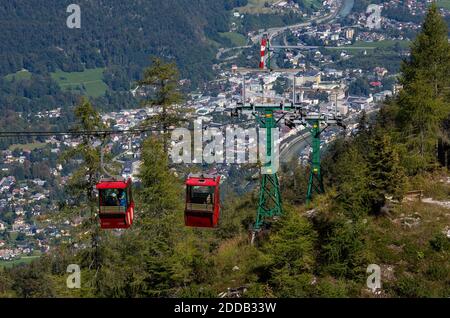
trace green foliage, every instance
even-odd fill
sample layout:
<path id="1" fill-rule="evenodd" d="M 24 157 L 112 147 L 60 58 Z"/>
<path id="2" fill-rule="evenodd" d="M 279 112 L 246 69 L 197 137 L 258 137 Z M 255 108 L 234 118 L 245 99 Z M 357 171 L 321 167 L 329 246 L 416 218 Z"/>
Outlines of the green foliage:
<path id="1" fill-rule="evenodd" d="M 234 47 L 246 46 L 248 40 L 247 39 L 245 36 L 239 33 L 233 32 L 223 32 L 225 33 L 220 33 L 220 36 L 229 40 L 231 45 L 229 46 Z"/>
<path id="2" fill-rule="evenodd" d="M 391 196 L 397 199 L 401 199 L 405 190 L 406 177 L 400 162 L 399 152 L 386 131 L 379 128 L 369 128 L 363 117 L 360 123 L 362 125 L 358 135 L 352 143 L 338 140 L 330 150 L 324 161 L 324 174 L 330 176 L 329 183 L 334 186 L 337 193 L 334 208 L 352 219 L 356 219 L 367 214 L 368 212 L 378 214 L 385 203 L 386 197 Z"/>
<path id="3" fill-rule="evenodd" d="M 0 268 L 0 298 L 12 297 L 14 294 L 12 291 L 12 282 L 13 284 L 11 277 L 8 275 L 6 275 L 5 270 L 2 268 Z"/>
<path id="4" fill-rule="evenodd" d="M 93 146 L 93 137 L 84 135 L 82 139 L 81 143 L 76 147 L 70 149 L 61 155 L 61 162 L 67 163 L 71 160 L 76 159 L 81 159 L 83 163 L 73 174 L 69 183 L 70 189 L 77 195 L 84 195 L 91 205 L 94 198 L 93 193 L 94 186 L 98 181 L 101 169 L 100 162 L 100 153 L 99 149 Z M 99 114 L 93 107 L 91 103 L 86 99 L 82 99 L 80 103 L 75 109 L 74 111 L 77 121 L 74 127 L 74 131 L 91 131 L 102 130 L 104 127 Z"/>
<path id="5" fill-rule="evenodd" d="M 430 291 L 426 288 L 424 280 L 420 280 L 416 277 L 409 275 L 404 275 L 399 278 L 395 285 L 395 289 L 399 297 L 418 298 L 425 297 L 429 296 Z"/>
<path id="6" fill-rule="evenodd" d="M 364 296 L 367 265 L 373 263 L 392 266 L 394 277 L 383 279 L 383 290 L 390 296 L 413 297 L 449 297 L 449 240 L 441 233 L 449 220 L 439 207 L 418 203 L 401 203 L 406 178 L 405 171 L 410 174 L 432 167 L 432 141 L 436 139 L 446 106 L 444 93 L 435 92 L 446 79 L 441 70 L 435 74 L 427 70 L 423 61 L 426 55 L 436 54 L 445 59 L 442 36 L 434 36 L 430 30 L 442 31 L 431 8 L 422 36 L 415 42 L 411 61 L 404 66 L 404 90 L 400 97 L 387 103 L 373 125 L 366 116 L 361 117 L 358 135 L 353 138 L 340 139 L 330 147 L 325 159 L 323 170 L 327 176 L 328 194 L 317 197 L 315 209 L 305 214 L 303 208 L 285 207 L 285 215 L 272 225 L 267 238 L 262 238 L 258 247 L 248 245 L 247 230 L 253 220 L 256 197 L 252 195 L 227 194 L 219 229 L 214 230 L 186 228 L 183 223 L 183 188 L 180 180 L 169 168 L 165 144 L 152 135 L 144 142 L 142 152 L 141 185 L 136 197 L 136 223 L 128 231 L 98 233 L 98 225 L 94 221 L 77 234 L 75 241 L 86 244 L 86 232 L 91 240 L 92 248 L 77 250 L 65 244 L 31 264 L 0 271 L 0 296 L 41 297 L 214 297 L 230 288 L 247 288 L 246 297 L 337 297 Z M 144 72 L 143 85 L 149 88 L 149 105 L 165 107 L 165 117 L 158 117 L 166 129 L 179 123 L 179 110 L 173 106 L 179 102 L 178 75 L 174 65 L 155 60 L 153 65 Z M 80 147 L 63 155 L 67 164 L 78 158 L 83 164 L 70 179 L 71 191 L 78 200 L 77 212 L 91 208 L 91 215 L 95 214 L 93 187 L 98 178 L 99 166 L 99 150 L 94 147 L 92 138 L 84 135 Z M 282 174 L 283 191 L 289 203 L 303 203 L 304 169 L 296 164 L 291 164 L 292 172 L 284 168 Z M 97 130 L 103 127 L 99 115 L 86 99 L 76 108 L 77 130 Z M 82 265 L 82 290 L 72 292 L 65 287 L 66 267 L 70 262 Z M 389 196 L 401 202 L 389 211 L 389 218 L 369 213 L 378 212 Z M 406 215 L 420 218 L 418 225 L 407 227 L 402 223 Z M 409 187 L 426 183 L 418 177 Z M 24 176 L 34 171 L 32 166 L 22 170 Z M 437 44 L 436 51 L 423 46 Z M 241 176 L 231 169 L 230 175 Z M 443 198 L 446 192 L 439 188 Z M 15 216 L 10 213 L 10 223 Z"/>
<path id="7" fill-rule="evenodd" d="M 165 107 L 172 106 L 182 101 L 182 97 L 179 91 L 177 82 L 179 78 L 179 75 L 177 67 L 175 63 L 164 63 L 160 58 L 153 58 L 151 67 L 144 70 L 143 79 L 138 84 L 155 89 L 154 97 L 149 99 L 147 102 L 148 105 L 156 107 L 158 106 Z"/>
<path id="8" fill-rule="evenodd" d="M 267 270 L 270 274 L 269 281 L 275 292 L 278 297 L 305 297 L 311 294 L 313 289 L 312 285 L 313 277 L 312 273 L 315 265 L 315 253 L 314 248 L 316 240 L 316 235 L 310 223 L 295 210 L 286 209 L 285 214 L 280 221 L 275 224 L 274 230 L 269 238 L 268 242 L 263 245 L 263 250 L 267 255 L 268 261 Z"/>
<path id="9" fill-rule="evenodd" d="M 450 45 L 448 42 L 448 28 L 440 13 L 436 4 L 432 3 L 425 18 L 421 31 L 413 42 L 411 48 L 411 58 L 402 65 L 402 84 L 406 86 L 413 83 L 417 79 L 423 79 L 433 87 L 434 96 L 442 95 L 450 80 L 448 77 L 450 64 Z"/>
<path id="10" fill-rule="evenodd" d="M 274 231 L 264 248 L 271 260 L 271 265 L 275 269 L 283 268 L 289 264 L 289 270 L 295 271 L 311 271 L 314 265 L 314 254 L 313 256 L 315 237 L 314 232 L 310 223 L 296 211 L 287 210 L 285 216 L 278 222 L 275 225 Z"/>
<path id="11" fill-rule="evenodd" d="M 222 241 L 213 254 L 213 268 L 212 275 L 208 282 L 217 289 L 217 293 L 225 291 L 230 287 L 253 286 L 255 293 L 261 292 L 260 287 L 258 282 L 266 271 L 267 257 L 264 253 L 257 248 L 250 245 L 246 234 L 234 236 L 234 238 Z"/>
<path id="12" fill-rule="evenodd" d="M 395 101 L 398 108 L 396 120 L 400 135 L 406 147 L 405 157 L 407 162 L 408 173 L 413 174 L 429 169 L 436 161 L 435 148 L 443 121 L 450 115 L 450 105 L 447 101 L 450 93 L 450 45 L 448 41 L 448 29 L 434 2 L 430 7 L 423 24 L 422 30 L 412 44 L 410 60 L 404 62 L 401 69 L 401 83 L 405 87 Z"/>
<path id="13" fill-rule="evenodd" d="M 162 6 L 160 1 L 154 0 L 143 2 L 136 0 L 126 2 L 115 0 L 105 3 L 82 0 L 78 3 L 82 9 L 82 34 L 67 28 L 65 9 L 71 2 L 67 0 L 37 0 L 34 5 L 28 4 L 21 5 L 20 14 L 27 17 L 18 23 L 15 10 L 21 1 L 13 0 L 9 6 L 0 7 L 0 19 L 3 32 L 1 36 L 0 74 L 5 75 L 26 68 L 31 72 L 43 74 L 60 69 L 65 72 L 79 72 L 88 69 L 121 66 L 130 78 L 137 78 L 138 71 L 145 65 L 147 55 L 174 56 L 183 71 L 184 78 L 188 76 L 197 83 L 212 76 L 212 66 L 215 53 L 207 38 L 221 37 L 217 33 L 228 31 L 229 11 L 236 5 L 240 5 L 242 1 L 219 0 L 213 1 L 167 0 Z M 126 32 L 116 32 L 126 25 Z"/>
<path id="14" fill-rule="evenodd" d="M 450 197 L 450 184 L 443 182 L 436 182 L 436 180 L 445 180 L 446 176 L 445 170 L 437 170 L 430 173 L 426 173 L 415 176 L 409 179 L 408 186 L 408 190 L 415 190 L 420 189 L 424 191 L 424 197 L 430 197 L 436 200 L 445 201 Z"/>
<path id="15" fill-rule="evenodd" d="M 51 281 L 49 277 L 41 267 L 40 268 L 41 264 L 33 262 L 28 266 L 19 266 L 11 269 L 10 275 L 15 278 L 12 284 L 12 290 L 16 293 L 18 297 L 24 298 L 43 297 L 51 297 L 55 296 L 53 288 Z"/>
<path id="16" fill-rule="evenodd" d="M 355 284 L 344 279 L 335 279 L 332 277 L 324 277 L 326 278 L 320 279 L 317 285 L 317 294 L 319 297 L 330 298 L 343 298 L 357 294 L 354 290 L 355 288 Z"/>
<path id="17" fill-rule="evenodd" d="M 151 218 L 163 216 L 181 210 L 182 199 L 181 184 L 180 180 L 168 169 L 168 159 L 166 153 L 164 152 L 162 143 L 155 137 L 150 137 L 143 143 L 142 154 L 142 167 L 139 177 L 142 184 L 142 189 L 138 194 L 139 201 L 142 205 L 142 218 Z"/>
<path id="18" fill-rule="evenodd" d="M 183 97 L 179 90 L 178 85 L 179 72 L 175 63 L 166 63 L 158 58 L 153 58 L 151 66 L 144 70 L 143 79 L 138 83 L 147 89 L 149 95 L 144 104 L 161 110 L 155 115 L 145 121 L 144 125 L 150 124 L 159 126 L 164 133 L 163 139 L 164 151 L 168 151 L 168 131 L 170 127 L 178 128 L 180 123 L 184 121 L 184 115 L 188 110 L 179 107 L 183 99 Z"/>
<path id="19" fill-rule="evenodd" d="M 214 289 L 208 286 L 199 285 L 191 284 L 191 285 L 184 287 L 177 293 L 177 297 L 182 298 L 216 298 L 217 294 Z"/>
<path id="20" fill-rule="evenodd" d="M 219 226 L 215 232 L 215 237 L 221 240 L 230 239 L 248 230 L 253 225 L 255 212 L 255 204 L 257 204 L 257 200 L 256 195 L 251 196 L 247 195 L 242 197 L 232 193 L 226 193 L 227 200 L 221 201 L 221 208 L 222 210 L 219 222 Z"/>
<path id="21" fill-rule="evenodd" d="M 21 119 L 0 121 L 0 129 L 15 131 L 27 130 L 31 127 L 37 131 L 66 129 L 72 120 L 71 112 L 81 94 L 96 97 L 95 104 L 105 110 L 115 111 L 127 108 L 135 108 L 140 104 L 129 92 L 133 81 L 139 80 L 140 71 L 147 65 L 149 55 L 168 57 L 177 61 L 183 78 L 187 78 L 193 87 L 212 79 L 214 75 L 213 67 L 217 47 L 211 44 L 211 39 L 220 42 L 228 42 L 218 34 L 229 31 L 230 10 L 247 2 L 243 0 L 217 0 L 213 1 L 169 0 L 162 5 L 158 0 L 141 1 L 137 0 L 128 1 L 112 0 L 107 3 L 80 0 L 79 4 L 82 9 L 82 33 L 67 28 L 66 21 L 69 14 L 64 11 L 71 2 L 67 0 L 36 0 L 34 4 L 11 0 L 9 5 L 0 7 L 0 24 L 3 31 L 0 37 L 0 111 L 11 111 L 32 114 L 62 107 L 62 117 L 58 121 L 44 120 L 30 116 L 24 124 Z M 1 149 L 15 143 L 29 143 L 36 139 L 43 141 L 44 137 L 21 137 L 0 140 Z M 17 20 L 17 14 L 26 18 Z M 127 27 L 122 33 L 122 25 Z M 20 7 L 20 14 L 15 11 Z"/>
<path id="22" fill-rule="evenodd" d="M 72 90 L 77 91 L 77 87 L 84 87 L 79 93 L 92 97 L 99 97 L 105 94 L 108 88 L 108 87 L 103 81 L 103 76 L 104 68 L 96 68 L 94 69 L 85 70 L 82 72 L 65 72 L 59 71 L 51 73 L 52 80 L 55 80 L 62 89 L 72 91 Z"/>
<path id="23" fill-rule="evenodd" d="M 423 79 L 419 78 L 408 85 L 400 94 L 397 100 L 399 107 L 399 111 L 397 117 L 397 124 L 406 151 L 405 155 L 406 165 L 410 174 L 414 174 L 424 170 L 429 169 L 432 164 L 436 162 L 435 148 L 442 121 L 446 118 L 449 113 L 447 104 L 439 96 L 435 96 L 433 87 Z"/>
<path id="24" fill-rule="evenodd" d="M 314 287 L 312 284 L 314 280 L 314 276 L 310 273 L 293 273 L 287 268 L 283 268 L 274 270 L 273 275 L 271 282 L 275 288 L 275 296 L 282 298 L 305 298 L 310 297 L 314 292 Z"/>
<path id="25" fill-rule="evenodd" d="M 285 91 L 289 83 L 288 79 L 285 77 L 278 77 L 274 84 L 273 85 L 273 89 L 277 94 L 282 95 Z"/>
<path id="26" fill-rule="evenodd" d="M 365 264 L 367 264 L 366 243 L 364 239 L 364 235 L 366 228 L 363 221 L 352 221 L 340 216 L 326 217 L 328 216 L 320 216 L 315 222 L 319 234 L 320 250 L 320 271 L 324 273 L 328 273 L 336 277 L 356 279 L 361 278 L 365 269 Z"/>
<path id="27" fill-rule="evenodd" d="M 390 73 L 394 74 L 399 71 L 399 64 L 402 59 L 401 51 L 396 50 L 393 48 L 376 48 L 372 50 L 354 50 L 354 58 L 341 60 L 336 63 L 337 66 L 344 69 L 355 69 L 359 68 L 366 71 L 372 71 L 376 66 L 383 65 Z M 351 86 L 351 91 L 357 94 L 367 92 L 368 87 L 364 81 L 359 81 Z M 348 47 L 347 50 L 352 47 Z"/>
<path id="28" fill-rule="evenodd" d="M 76 240 L 81 244 L 87 244 L 86 240 L 90 240 L 90 248 L 83 250 L 80 254 L 80 261 L 90 268 L 98 269 L 101 265 L 104 249 L 97 247 L 101 236 L 98 226 L 99 221 L 96 211 L 97 207 L 94 189 L 100 178 L 100 174 L 102 170 L 100 156 L 100 149 L 94 146 L 94 140 L 92 136 L 85 135 L 81 137 L 81 141 L 78 146 L 67 150 L 61 157 L 61 161 L 66 164 L 77 159 L 81 160 L 82 164 L 75 170 L 70 179 L 68 185 L 68 189 L 73 198 L 78 201 L 78 205 L 76 209 L 69 211 L 69 218 L 81 215 L 89 217 L 80 229 L 75 229 Z M 74 111 L 77 120 L 74 126 L 74 131 L 93 131 L 105 129 L 99 114 L 88 100 L 83 98 Z M 88 235 L 81 234 L 80 231 L 87 231 Z M 95 281 L 91 283 L 96 285 Z"/>
<path id="29" fill-rule="evenodd" d="M 363 154 L 354 147 L 349 146 L 336 163 L 332 171 L 338 172 L 338 175 L 333 175 L 336 179 L 336 190 L 338 194 L 337 200 L 339 201 L 338 209 L 353 219 L 366 214 L 370 208 L 368 199 L 369 185 L 368 178 L 369 168 Z"/>
<path id="30" fill-rule="evenodd" d="M 304 177 L 307 175 L 307 168 L 301 165 L 297 160 L 293 159 L 292 161 L 287 164 L 282 166 L 280 179 L 283 180 L 280 185 L 282 193 L 283 201 L 284 202 L 292 204 L 303 204 L 306 200 L 306 196 L 308 184 L 308 180 Z"/>
<path id="31" fill-rule="evenodd" d="M 431 248 L 437 252 L 441 252 L 446 251 L 450 252 L 450 239 L 449 239 L 443 234 L 441 233 L 437 233 L 431 241 L 430 239 L 430 246 L 433 247 Z"/>
<path id="32" fill-rule="evenodd" d="M 103 248 L 102 255 L 102 265 L 96 278 L 96 294 L 107 297 L 163 297 L 174 296 L 179 290 L 184 295 L 188 295 L 190 285 L 207 281 L 209 276 L 210 260 L 204 257 L 208 248 L 206 241 L 200 240 L 183 226 L 181 186 L 179 181 L 168 168 L 167 157 L 162 148 L 162 144 L 154 137 L 150 137 L 144 142 L 142 154 L 141 187 L 136 200 L 137 208 L 137 218 L 134 227 L 116 239 L 112 236 L 104 237 L 101 243 Z"/>
<path id="33" fill-rule="evenodd" d="M 369 171 L 370 196 L 372 197 L 372 207 L 379 208 L 384 205 L 386 196 L 392 194 L 394 199 L 400 200 L 402 199 L 406 180 L 404 171 L 400 164 L 400 160 L 399 155 L 389 135 L 387 135 L 384 131 L 376 130 L 373 137 L 370 141 L 370 152 L 368 153 Z M 380 211 L 374 211 L 377 213 Z"/>
<path id="34" fill-rule="evenodd" d="M 429 280 L 439 282 L 439 281 L 444 282 L 449 280 L 450 274 L 450 268 L 448 263 L 442 262 L 437 262 L 435 261 L 430 263 L 427 268 L 425 273 L 427 277 Z"/>

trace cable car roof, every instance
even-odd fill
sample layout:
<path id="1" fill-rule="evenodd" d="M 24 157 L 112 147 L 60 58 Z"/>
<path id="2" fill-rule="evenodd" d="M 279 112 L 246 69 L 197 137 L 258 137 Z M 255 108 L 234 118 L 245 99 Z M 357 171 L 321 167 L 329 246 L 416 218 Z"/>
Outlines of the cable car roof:
<path id="1" fill-rule="evenodd" d="M 96 189 L 102 190 L 103 189 L 126 189 L 128 185 L 128 182 L 124 181 L 114 180 L 102 180 L 96 185 Z"/>
<path id="2" fill-rule="evenodd" d="M 216 186 L 218 185 L 220 180 L 220 176 L 210 175 L 194 175 L 190 174 L 187 179 L 186 181 L 186 185 L 191 186 Z"/>

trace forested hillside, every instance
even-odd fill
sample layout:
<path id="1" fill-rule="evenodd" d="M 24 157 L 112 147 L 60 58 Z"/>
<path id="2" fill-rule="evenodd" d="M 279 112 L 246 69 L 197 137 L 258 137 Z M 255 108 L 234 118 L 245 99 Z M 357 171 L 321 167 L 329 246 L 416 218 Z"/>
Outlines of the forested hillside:
<path id="1" fill-rule="evenodd" d="M 128 79 L 137 77 L 143 66 L 148 63 L 148 56 L 153 55 L 176 59 L 184 76 L 190 73 L 192 81 L 207 78 L 211 73 L 211 64 L 215 51 L 209 40 L 219 38 L 217 33 L 228 31 L 228 10 L 247 1 L 229 0 L 206 1 L 172 0 L 166 1 L 146 0 L 121 1 L 117 0 L 103 1 L 90 1 L 84 0 L 77 2 L 81 6 L 82 22 L 81 29 L 69 29 L 66 25 L 66 20 L 69 15 L 65 10 L 72 1 L 47 0 L 25 1 L 3 1 L 0 5 L 0 26 L 2 30 L 0 37 L 0 75 L 13 73 L 25 68 L 34 73 L 44 74 L 59 69 L 66 71 L 81 71 L 85 68 L 91 68 L 118 65 L 122 67 L 116 72 L 119 77 L 125 79 L 124 87 L 129 88 Z"/>

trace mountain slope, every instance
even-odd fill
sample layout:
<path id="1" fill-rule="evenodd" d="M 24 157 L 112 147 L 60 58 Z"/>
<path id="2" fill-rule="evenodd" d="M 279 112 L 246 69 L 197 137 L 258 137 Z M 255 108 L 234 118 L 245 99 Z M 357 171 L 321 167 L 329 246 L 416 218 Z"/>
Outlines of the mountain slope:
<path id="1" fill-rule="evenodd" d="M 214 56 L 210 38 L 220 38 L 217 33 L 227 31 L 229 12 L 234 6 L 247 1 L 225 0 L 208 1 L 204 0 L 169 0 L 165 1 L 151 0 L 139 0 L 123 1 L 117 0 L 97 1 L 81 0 L 77 2 L 81 8 L 81 29 L 69 29 L 66 25 L 66 19 L 70 14 L 66 12 L 66 7 L 74 1 L 46 0 L 38 0 L 30 2 L 13 0 L 0 3 L 0 75 L 5 75 L 25 68 L 34 73 L 46 73 L 60 69 L 64 71 L 80 71 L 89 68 L 119 65 L 126 68 L 128 75 L 135 77 L 148 62 L 148 55 L 158 55 L 176 59 L 184 75 L 190 74 L 194 81 L 207 77 L 211 74 L 211 67 Z"/>

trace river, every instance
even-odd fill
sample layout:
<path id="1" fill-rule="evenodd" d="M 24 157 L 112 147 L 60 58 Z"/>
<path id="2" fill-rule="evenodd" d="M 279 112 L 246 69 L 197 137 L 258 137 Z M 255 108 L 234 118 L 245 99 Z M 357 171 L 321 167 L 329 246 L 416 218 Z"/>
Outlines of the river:
<path id="1" fill-rule="evenodd" d="M 346 17 L 351 11 L 354 5 L 354 0 L 343 0 L 344 2 L 343 6 L 341 10 L 338 15 L 340 17 Z"/>

